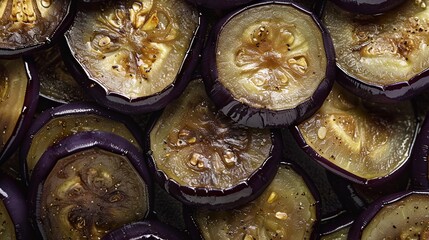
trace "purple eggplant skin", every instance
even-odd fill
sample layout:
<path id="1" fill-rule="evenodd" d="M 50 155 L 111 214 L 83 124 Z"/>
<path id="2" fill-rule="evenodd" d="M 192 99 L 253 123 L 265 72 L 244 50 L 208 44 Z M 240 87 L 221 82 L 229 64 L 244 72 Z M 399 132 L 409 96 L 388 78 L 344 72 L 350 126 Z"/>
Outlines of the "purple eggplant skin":
<path id="1" fill-rule="evenodd" d="M 212 29 L 206 46 L 203 52 L 202 67 L 203 77 L 206 87 L 206 91 L 218 109 L 233 120 L 238 123 L 246 126 L 259 128 L 272 127 L 286 127 L 294 124 L 298 124 L 312 115 L 320 108 L 324 100 L 328 95 L 334 83 L 335 69 L 335 54 L 332 40 L 328 31 L 314 13 L 295 3 L 287 0 L 277 0 L 273 1 L 262 1 L 239 9 L 227 15 L 217 22 L 217 23 Z M 219 34 L 228 22 L 237 15 L 251 8 L 267 4 L 290 5 L 311 16 L 321 31 L 325 48 L 327 63 L 325 78 L 316 89 L 311 98 L 303 102 L 293 109 L 287 109 L 276 111 L 268 109 L 260 109 L 242 103 L 233 97 L 230 91 L 225 88 L 219 80 L 216 59 L 216 51 Z"/>
<path id="2" fill-rule="evenodd" d="M 147 220 L 143 221 L 132 223 L 110 232 L 100 240 L 119 240 L 146 239 L 169 240 L 184 240 L 189 238 L 184 233 L 173 227 L 161 222 L 157 220 Z"/>
<path id="3" fill-rule="evenodd" d="M 255 0 L 219 0 L 215 1 L 211 0 L 188 0 L 188 2 L 207 8 L 211 9 L 220 10 L 229 9 L 241 6 L 243 6 Z"/>
<path id="4" fill-rule="evenodd" d="M 299 174 L 300 174 L 316 201 L 316 220 L 313 226 L 313 230 L 310 239 L 313 240 L 318 239 L 320 223 L 321 215 L 321 199 L 320 194 L 313 182 L 303 169 L 293 162 L 289 160 L 282 160 L 280 163 L 281 166 L 287 166 L 291 168 Z M 202 234 L 197 222 L 194 216 L 194 212 L 198 209 L 194 207 L 192 208 L 184 208 L 183 211 L 184 219 L 186 227 L 191 239 L 196 240 L 204 240 L 203 234 Z"/>
<path id="5" fill-rule="evenodd" d="M 325 219 L 322 219 L 319 229 L 318 234 L 319 232 L 319 238 L 323 237 L 324 236 L 329 235 L 342 230 L 351 226 L 357 216 L 357 214 L 349 212 L 347 210 L 339 212 L 335 215 Z"/>
<path id="6" fill-rule="evenodd" d="M 0 163 L 8 159 L 17 149 L 20 146 L 21 142 L 24 138 L 27 131 L 31 124 L 34 115 L 36 111 L 39 97 L 40 82 L 38 76 L 34 61 L 31 57 L 23 57 L 24 62 L 28 81 L 24 103 L 21 115 L 18 120 L 13 133 L 2 151 L 0 151 Z"/>
<path id="7" fill-rule="evenodd" d="M 400 82 L 393 84 L 384 86 L 378 85 L 369 84 L 362 81 L 356 78 L 351 77 L 339 68 L 338 67 L 337 74 L 337 82 L 349 91 L 362 98 L 372 102 L 391 104 L 401 101 L 408 100 L 416 96 L 425 91 L 429 88 L 429 70 L 425 70 L 425 71 L 415 76 L 409 80 L 405 82 Z"/>
<path id="8" fill-rule="evenodd" d="M 48 176 L 58 160 L 76 153 L 94 148 L 98 148 L 104 150 L 127 157 L 131 164 L 142 178 L 148 189 L 148 210 L 144 218 L 150 218 L 154 216 L 153 207 L 153 183 L 142 153 L 132 144 L 128 140 L 111 133 L 92 131 L 94 132 L 81 132 L 63 139 L 48 149 L 42 156 L 40 160 L 37 164 L 31 177 L 28 193 L 28 198 L 27 200 L 29 208 L 30 216 L 34 222 L 33 224 L 39 226 L 39 229 L 43 236 L 42 232 L 39 213 L 40 197 L 45 180 Z"/>
<path id="9" fill-rule="evenodd" d="M 74 19 L 77 6 L 76 1 L 71 0 L 67 12 L 61 22 L 56 29 L 50 38 L 47 38 L 45 42 L 36 45 L 30 46 L 24 48 L 8 49 L 0 49 L 0 58 L 14 58 L 26 55 L 25 56 L 37 53 L 38 50 L 46 49 L 53 46 L 57 42 L 62 38 L 64 33 L 68 30 Z"/>
<path id="10" fill-rule="evenodd" d="M 343 9 L 352 13 L 370 15 L 382 14 L 400 5 L 406 1 L 404 0 L 330 0 L 334 3 Z"/>
<path id="11" fill-rule="evenodd" d="M 0 198 L 3 203 L 8 211 L 15 228 L 16 240 L 21 240 L 34 239 L 34 231 L 30 224 L 29 219 L 26 198 L 24 190 L 20 184 L 15 180 L 5 174 L 1 174 L 0 179 Z"/>
<path id="12" fill-rule="evenodd" d="M 351 226 L 348 237 L 348 240 L 357 240 L 361 239 L 362 232 L 376 214 L 384 207 L 414 194 L 419 195 L 429 195 L 429 191 L 404 191 L 393 194 L 385 196 L 370 204 L 366 210 L 359 215 Z M 422 211 L 426 211 L 423 208 Z"/>
<path id="13" fill-rule="evenodd" d="M 156 111 L 162 109 L 169 103 L 179 97 L 184 90 L 191 79 L 194 71 L 200 61 L 202 48 L 204 44 L 208 23 L 203 13 L 199 12 L 199 25 L 195 31 L 193 38 L 180 70 L 174 82 L 162 91 L 154 95 L 139 98 L 131 100 L 124 96 L 112 93 L 108 93 L 106 89 L 91 78 L 80 63 L 75 58 L 66 35 L 60 45 L 64 61 L 66 66 L 74 77 L 88 94 L 99 104 L 115 111 L 128 114 L 147 113 Z"/>
<path id="14" fill-rule="evenodd" d="M 413 148 L 411 156 L 412 162 L 411 184 L 411 188 L 417 190 L 425 190 L 429 189 L 429 181 L 428 174 L 429 170 L 428 166 L 429 146 L 429 112 L 426 116 L 416 140 L 415 144 Z"/>
<path id="15" fill-rule="evenodd" d="M 151 148 L 150 133 L 155 125 L 157 120 L 162 115 L 162 110 L 152 114 L 149 120 L 145 133 L 144 150 L 149 168 L 156 181 L 162 187 L 171 195 L 178 200 L 186 205 L 211 209 L 231 209 L 239 206 L 251 201 L 261 194 L 267 185 L 270 183 L 278 169 L 282 153 L 282 147 L 283 141 L 280 131 L 276 130 L 271 131 L 272 146 L 269 157 L 264 161 L 263 165 L 246 180 L 235 186 L 221 190 L 183 186 L 174 180 L 170 178 L 162 171 L 157 168 L 152 153 Z"/>
<path id="16" fill-rule="evenodd" d="M 50 121 L 58 117 L 69 116 L 75 116 L 92 114 L 104 117 L 124 124 L 130 131 L 140 146 L 143 146 L 143 135 L 139 127 L 132 119 L 127 116 L 113 112 L 93 103 L 83 102 L 75 102 L 67 104 L 61 105 L 57 107 L 49 109 L 41 113 L 31 125 L 28 130 L 25 136 L 25 139 L 22 143 L 19 154 L 20 163 L 23 179 L 28 184 L 30 180 L 27 165 L 27 155 L 32 143 L 33 136 Z"/>

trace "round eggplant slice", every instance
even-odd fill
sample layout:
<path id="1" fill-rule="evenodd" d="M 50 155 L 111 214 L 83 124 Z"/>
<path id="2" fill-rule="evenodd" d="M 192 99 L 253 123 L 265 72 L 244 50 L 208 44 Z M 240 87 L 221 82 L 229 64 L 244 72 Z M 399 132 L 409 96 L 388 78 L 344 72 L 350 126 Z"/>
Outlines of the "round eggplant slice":
<path id="1" fill-rule="evenodd" d="M 28 131 L 25 139 L 20 150 L 20 158 L 23 176 L 27 183 L 30 178 L 33 170 L 40 158 L 47 149 L 65 137 L 81 132 L 88 131 L 96 131 L 111 132 L 128 140 L 140 150 L 142 142 L 141 138 L 142 134 L 138 126 L 129 118 L 123 115 L 107 111 L 107 110 L 91 103 L 74 102 L 50 109 L 40 114 L 32 125 Z"/>
<path id="2" fill-rule="evenodd" d="M 332 86 L 335 67 L 334 60 L 334 52 L 331 40 L 327 32 L 316 17 L 310 12 L 292 2 L 284 1 L 268 1 L 248 6 L 225 17 L 217 23 L 214 28 L 203 56 L 203 71 L 205 80 L 210 97 L 221 111 L 238 123 L 252 127 L 273 127 L 286 126 L 301 121 L 316 111 L 323 102 Z"/>
<path id="3" fill-rule="evenodd" d="M 429 209 L 429 192 L 422 191 L 422 192 L 404 192 L 391 195 L 385 197 L 372 204 L 369 208 L 360 215 L 352 225 L 350 230 L 348 239 L 352 240 L 357 239 L 429 239 L 429 217 L 427 213 Z"/>
<path id="4" fill-rule="evenodd" d="M 109 233 L 102 238 L 102 240 L 135 240 L 139 239 L 143 240 L 146 239 L 169 240 L 183 240 L 187 239 L 184 233 L 168 225 L 156 220 L 147 220 L 133 223 L 124 226 Z"/>
<path id="5" fill-rule="evenodd" d="M 219 0 L 215 1 L 211 0 L 189 0 L 187 1 L 198 5 L 204 7 L 212 9 L 221 10 L 226 9 L 230 9 L 236 7 L 243 6 L 255 0 Z"/>
<path id="6" fill-rule="evenodd" d="M 171 101 L 179 96 L 189 81 L 192 73 L 199 59 L 200 50 L 203 43 L 204 21 L 201 14 L 191 5 L 181 0 L 123 0 L 119 1 L 108 1 L 92 7 L 82 5 L 77 14 L 76 19 L 70 30 L 65 33 L 66 40 L 65 49 L 70 57 L 65 58 L 72 73 L 99 103 L 120 112 L 135 113 L 143 113 L 161 109 Z"/>
<path id="7" fill-rule="evenodd" d="M 1 224 L 0 233 L 1 239 L 19 240 L 34 239 L 34 234 L 29 221 L 28 213 L 25 195 L 23 190 L 17 181 L 3 174 L 0 177 L 0 220 Z"/>
<path id="8" fill-rule="evenodd" d="M 168 192 L 179 200 L 186 204 L 211 208 L 231 208 L 245 203 L 253 199 L 258 195 L 274 176 L 277 169 L 281 153 L 281 136 L 279 132 L 266 129 L 252 129 L 238 125 L 216 110 L 205 92 L 203 83 L 198 79 L 189 84 L 181 98 L 177 101 L 167 106 L 159 116 L 155 116 L 148 130 L 145 150 L 148 154 L 149 163 L 160 184 Z"/>
<path id="9" fill-rule="evenodd" d="M 428 75 L 429 61 L 429 47 L 429 8 L 425 7 L 429 2 L 425 0 L 421 1 L 408 1 L 399 7 L 382 15 L 374 16 L 365 16 L 349 13 L 328 2 L 323 20 L 329 31 L 333 40 L 337 57 L 337 65 L 339 69 L 339 83 L 360 97 L 376 102 L 391 102 L 408 99 L 429 87 Z"/>
<path id="10" fill-rule="evenodd" d="M 42 47 L 45 47 L 61 36 L 72 22 L 75 8 L 72 0 L 61 0 L 57 1 L 49 0 L 4 0 L 0 2 L 0 57 L 14 57 L 31 52 Z"/>
<path id="11" fill-rule="evenodd" d="M 74 239 L 99 239 L 107 233 L 126 224 L 144 219 L 150 213 L 152 205 L 151 198 L 151 180 L 141 152 L 127 140 L 111 133 L 99 132 L 82 132 L 66 138 L 54 145 L 45 152 L 35 167 L 29 187 L 30 195 L 29 201 L 32 215 L 44 239 L 60 239 L 64 236 Z"/>
<path id="12" fill-rule="evenodd" d="M 423 189 L 429 189 L 429 165 L 428 161 L 429 157 L 429 113 L 428 113 L 423 124 L 421 129 L 417 137 L 416 142 L 413 149 L 411 158 L 412 160 L 412 188 L 418 190 Z"/>
<path id="13" fill-rule="evenodd" d="M 228 211 L 212 211 L 204 209 L 196 209 L 192 216 L 187 218 L 189 226 L 189 230 L 193 239 L 203 239 L 207 240 L 218 239 L 243 239 L 247 240 L 256 239 L 313 239 L 316 234 L 315 229 L 319 218 L 318 214 L 319 201 L 319 197 L 310 182 L 306 180 L 306 177 L 292 165 L 284 163 L 279 169 L 274 179 L 261 195 L 256 199 L 241 207 Z"/>
<path id="14" fill-rule="evenodd" d="M 52 47 L 42 51 L 38 54 L 34 56 L 35 63 L 38 70 L 40 81 L 40 96 L 58 103 L 65 103 L 77 101 L 89 100 L 78 83 L 71 75 L 65 65 L 60 53 L 59 45 L 55 45 Z"/>
<path id="15" fill-rule="evenodd" d="M 303 150 L 311 157 L 329 170 L 359 184 L 377 185 L 402 174 L 408 161 L 417 130 L 417 122 L 412 104 L 408 101 L 398 103 L 393 106 L 389 106 L 367 102 L 353 95 L 338 85 L 334 85 L 333 89 L 321 108 L 309 119 L 297 126 L 293 130 L 295 137 Z"/>
<path id="16" fill-rule="evenodd" d="M 375 1 L 373 0 L 330 0 L 335 4 L 343 9 L 352 13 L 359 14 L 373 15 L 385 13 L 403 4 L 407 0 L 379 0 Z M 423 2 L 419 0 L 420 4 Z"/>
<path id="17" fill-rule="evenodd" d="M 36 70 L 33 62 L 29 59 L 20 59 L 6 60 L 0 60 L 0 132 L 0 161 L 3 161 L 7 159 L 14 153 L 28 128 L 30 124 L 37 105 L 39 86 Z"/>

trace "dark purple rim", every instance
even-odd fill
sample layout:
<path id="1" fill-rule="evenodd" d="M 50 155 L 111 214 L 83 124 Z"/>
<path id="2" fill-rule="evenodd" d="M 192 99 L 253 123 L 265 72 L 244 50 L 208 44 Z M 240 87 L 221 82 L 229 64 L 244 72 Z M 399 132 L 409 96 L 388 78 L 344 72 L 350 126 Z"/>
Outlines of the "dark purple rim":
<path id="1" fill-rule="evenodd" d="M 21 240 L 34 239 L 34 231 L 31 226 L 29 220 L 26 198 L 25 197 L 24 190 L 17 181 L 11 178 L 4 174 L 0 175 L 0 198 L 8 211 L 11 219 L 14 224 L 15 232 L 17 240 Z"/>
<path id="2" fill-rule="evenodd" d="M 371 179 L 367 179 L 356 175 L 338 166 L 322 156 L 314 149 L 309 145 L 306 142 L 300 131 L 297 126 L 290 127 L 290 130 L 298 145 L 310 158 L 314 160 L 327 170 L 350 181 L 361 185 L 374 186 L 374 187 L 383 185 L 387 183 L 392 179 L 399 178 L 405 174 L 406 174 L 408 169 L 410 165 L 411 154 L 420 125 L 417 123 L 414 130 L 413 139 L 409 149 L 410 153 L 408 157 L 394 170 L 389 174 L 385 176 L 377 178 Z"/>
<path id="3" fill-rule="evenodd" d="M 44 42 L 34 45 L 28 47 L 13 49 L 4 49 L 0 48 L 0 58 L 13 58 L 34 53 L 35 52 L 42 49 L 46 49 L 52 46 L 56 42 L 60 39 L 70 26 L 74 19 L 76 11 L 76 0 L 70 0 L 69 5 L 64 17 L 57 27 L 53 33 L 51 37 Z"/>
<path id="4" fill-rule="evenodd" d="M 151 147 L 150 134 L 157 121 L 163 112 L 159 111 L 151 115 L 145 134 L 146 138 L 144 144 L 144 150 L 150 171 L 160 186 L 175 198 L 186 205 L 202 207 L 210 209 L 229 209 L 237 207 L 251 201 L 261 194 L 265 188 L 270 183 L 278 169 L 282 153 L 282 145 L 283 143 L 281 134 L 279 130 L 271 130 L 272 147 L 269 155 L 258 169 L 249 176 L 246 180 L 242 181 L 236 185 L 222 190 L 183 186 L 173 179 L 169 178 L 163 171 L 158 169 L 152 154 Z"/>
<path id="5" fill-rule="evenodd" d="M 142 239 L 155 239 L 180 240 L 184 240 L 188 238 L 184 233 L 177 229 L 171 226 L 161 222 L 157 220 L 144 220 L 146 221 L 135 222 L 124 226 L 118 229 L 114 230 L 110 232 L 106 235 L 102 237 L 102 240 L 119 240 Z"/>
<path id="6" fill-rule="evenodd" d="M 351 213 L 347 211 L 341 211 L 335 215 L 321 221 L 319 229 L 319 238 L 323 237 L 324 236 L 332 234 L 345 228 L 350 227 L 353 223 L 356 217 L 356 214 Z"/>
<path id="7" fill-rule="evenodd" d="M 335 54 L 332 40 L 327 30 L 318 18 L 312 12 L 297 4 L 287 0 L 272 0 L 270 1 L 264 1 L 247 6 L 231 13 L 221 19 L 212 29 L 207 45 L 204 50 L 202 62 L 203 76 L 207 92 L 215 104 L 224 114 L 228 116 L 236 122 L 251 127 L 283 127 L 299 123 L 314 114 L 321 106 L 324 100 L 328 95 L 334 83 L 335 63 Z M 216 62 L 216 50 L 219 34 L 228 22 L 237 15 L 251 8 L 257 7 L 270 4 L 277 5 L 289 5 L 311 16 L 314 22 L 319 28 L 323 38 L 324 45 L 327 61 L 327 66 L 325 76 L 313 94 L 311 98 L 301 103 L 296 108 L 276 111 L 267 109 L 259 109 L 240 102 L 234 98 L 230 91 L 225 88 L 219 80 Z"/>
<path id="8" fill-rule="evenodd" d="M 280 162 L 280 168 L 284 166 L 289 167 L 301 176 L 312 194 L 315 200 L 316 204 L 316 220 L 313 225 L 312 232 L 310 238 L 312 240 L 318 239 L 318 235 L 321 216 L 321 198 L 318 190 L 311 179 L 303 169 L 298 165 L 288 160 L 284 160 Z M 183 209 L 183 214 L 187 231 L 189 232 L 191 239 L 199 240 L 203 240 L 204 238 L 201 233 L 201 231 L 194 216 L 195 211 L 199 208 L 192 207 Z"/>
<path id="9" fill-rule="evenodd" d="M 133 120 L 128 116 L 113 112 L 93 103 L 85 102 L 72 102 L 72 103 L 61 105 L 55 108 L 51 108 L 38 115 L 26 133 L 24 141 L 22 143 L 19 153 L 19 158 L 22 177 L 28 186 L 30 179 L 28 175 L 27 155 L 33 140 L 33 136 L 51 120 L 60 117 L 69 116 L 90 115 L 88 114 L 97 115 L 112 120 L 116 121 L 125 125 L 136 140 L 138 145 L 143 146 L 143 134 L 141 130 Z"/>
<path id="10" fill-rule="evenodd" d="M 408 81 L 400 82 L 384 86 L 375 84 L 368 83 L 356 78 L 352 77 L 348 75 L 339 67 L 337 67 L 337 82 L 342 86 L 351 92 L 360 97 L 369 101 L 381 103 L 395 103 L 399 101 L 403 101 L 408 100 L 417 95 L 423 92 L 429 88 L 429 70 L 425 70 L 413 77 Z"/>
<path id="11" fill-rule="evenodd" d="M 344 10 L 345 10 L 352 13 L 370 15 L 382 14 L 392 9 L 397 7 L 402 4 L 405 0 L 400 1 L 396 0 L 392 1 L 391 0 L 373 1 L 365 0 L 367 1 L 351 0 L 333 0 L 331 1 Z"/>
<path id="12" fill-rule="evenodd" d="M 356 240 L 361 239 L 362 232 L 366 226 L 370 223 L 374 216 L 384 207 L 407 197 L 414 194 L 419 195 L 429 195 L 429 191 L 405 191 L 386 196 L 381 198 L 369 205 L 367 209 L 358 216 L 355 221 L 352 225 L 349 233 L 348 240 Z"/>
<path id="13" fill-rule="evenodd" d="M 429 190 L 429 175 L 428 177 L 429 165 L 428 161 L 429 153 L 429 112 L 426 116 L 416 140 L 411 155 L 412 167 L 411 188 L 417 190 Z"/>
<path id="14" fill-rule="evenodd" d="M 119 155 L 126 156 L 132 165 L 141 177 L 146 185 L 148 192 L 148 210 L 146 214 L 143 218 L 150 218 L 153 214 L 153 193 L 152 180 L 142 153 L 131 143 L 127 140 L 117 135 L 105 132 L 100 132 L 94 131 L 92 132 L 81 132 L 63 139 L 56 144 L 52 146 L 44 153 L 34 169 L 28 189 L 28 204 L 30 215 L 34 225 L 46 239 L 44 235 L 40 217 L 40 196 L 45 180 L 57 162 L 57 161 L 61 159 L 79 152 L 95 148 L 99 148 Z"/>
<path id="15" fill-rule="evenodd" d="M 27 86 L 26 93 L 22 110 L 21 114 L 15 126 L 15 128 L 11 136 L 6 143 L 4 149 L 0 153 L 0 162 L 6 161 L 15 151 L 19 146 L 25 135 L 27 130 L 30 126 L 38 104 L 39 91 L 40 85 L 36 67 L 33 60 L 29 56 L 22 59 L 25 66 L 28 81 Z"/>
<path id="16" fill-rule="evenodd" d="M 178 73 L 174 82 L 159 93 L 149 96 L 131 99 L 116 93 L 110 93 L 101 85 L 91 77 L 75 57 L 75 54 L 70 46 L 72 46 L 68 39 L 69 32 L 73 29 L 73 25 L 65 34 L 60 46 L 64 61 L 71 74 L 90 95 L 100 104 L 106 107 L 119 112 L 131 114 L 153 112 L 161 109 L 174 100 L 179 97 L 191 79 L 194 70 L 198 64 L 200 58 L 200 54 L 203 47 L 207 25 L 207 21 L 202 13 L 199 11 L 199 23 L 193 35 L 191 42 Z"/>

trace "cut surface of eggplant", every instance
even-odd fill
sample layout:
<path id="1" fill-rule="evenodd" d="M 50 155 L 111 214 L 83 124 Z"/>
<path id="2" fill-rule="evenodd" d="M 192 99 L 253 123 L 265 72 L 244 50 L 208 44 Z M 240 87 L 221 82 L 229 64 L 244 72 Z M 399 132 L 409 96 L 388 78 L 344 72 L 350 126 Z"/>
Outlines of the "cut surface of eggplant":
<path id="1" fill-rule="evenodd" d="M 45 181 L 40 199 L 41 203 L 40 217 L 47 236 L 51 239 L 60 239 L 64 236 L 68 236 L 74 239 L 98 239 L 112 229 L 118 228 L 123 224 L 142 219 L 147 213 L 146 198 L 147 192 L 146 185 L 126 157 L 95 148 L 74 154 L 58 160 L 58 161 Z"/>
<path id="2" fill-rule="evenodd" d="M 86 7 L 78 11 L 74 24 L 66 34 L 68 44 L 73 56 L 85 71 L 89 78 L 102 86 L 108 94 L 116 94 L 131 100 L 146 97 L 159 93 L 174 83 L 190 47 L 196 30 L 199 24 L 199 13 L 184 1 L 174 0 L 123 0 L 103 2 L 96 7 Z"/>
<path id="3" fill-rule="evenodd" d="M 201 209 L 196 210 L 194 217 L 201 234 L 205 240 L 218 239 L 306 239 L 310 239 L 314 225 L 317 220 L 317 202 L 315 197 L 301 176 L 288 165 L 282 165 L 274 179 L 259 197 L 246 205 L 230 211 L 212 211 Z"/>
<path id="4" fill-rule="evenodd" d="M 0 230 L 0 234 L 1 238 L 5 239 L 9 239 L 13 240 L 16 239 L 15 231 L 15 227 L 10 215 L 7 209 L 3 203 L 4 202 L 0 201 L 0 220 L 2 224 Z"/>
<path id="5" fill-rule="evenodd" d="M 270 155 L 272 144 L 271 135 L 268 129 L 263 130 L 246 128 L 233 123 L 226 117 L 217 111 L 207 96 L 201 81 L 192 81 L 182 96 L 174 105 L 168 106 L 150 133 L 151 150 L 156 167 L 179 184 L 190 187 L 197 187 L 213 189 L 224 189 L 234 186 L 247 179 L 253 172 L 257 171 Z"/>
<path id="6" fill-rule="evenodd" d="M 25 140 L 24 146 L 21 150 L 26 166 L 26 171 L 23 171 L 30 177 L 34 168 L 42 155 L 48 148 L 67 136 L 86 131 L 97 131 L 110 132 L 118 135 L 128 140 L 138 148 L 141 148 L 140 143 L 136 138 L 137 132 L 131 132 L 137 127 L 131 127 L 131 122 L 126 120 L 124 116 L 120 115 L 116 115 L 94 105 L 76 102 L 76 103 L 61 106 L 45 112 L 38 116 L 37 120 L 30 129 L 30 134 L 29 138 Z"/>
<path id="7" fill-rule="evenodd" d="M 329 30 L 333 40 L 336 52 L 337 60 L 337 66 L 349 76 L 364 83 L 373 85 L 386 86 L 402 82 L 406 82 L 424 72 L 429 66 L 429 49 L 427 46 L 429 42 L 429 10 L 426 6 L 429 2 L 425 0 L 421 1 L 407 1 L 399 7 L 382 15 L 374 16 L 366 16 L 351 14 L 340 9 L 328 1 L 324 15 L 323 20 Z"/>
<path id="8" fill-rule="evenodd" d="M 3 129 L 0 132 L 0 152 L 2 152 L 8 143 L 15 130 L 23 109 L 28 81 L 26 69 L 22 59 L 17 59 L 13 60 L 0 60 L 0 100 L 1 104 L 0 111 L 0 129 Z"/>
<path id="9" fill-rule="evenodd" d="M 299 133 L 299 138 L 303 138 L 305 150 L 316 158 L 319 162 L 335 172 L 349 177 L 352 181 L 360 183 L 367 183 L 367 181 L 386 177 L 391 175 L 405 164 L 409 158 L 411 148 L 415 138 L 417 123 L 411 102 L 403 102 L 393 106 L 388 106 L 381 104 L 368 103 L 353 95 L 338 85 L 335 85 L 330 94 L 318 112 L 295 128 Z"/>
<path id="10" fill-rule="evenodd" d="M 256 108 L 264 108 L 272 110 L 281 110 L 293 108 L 310 98 L 326 76 L 327 58 L 322 33 L 312 16 L 291 5 L 273 4 L 264 5 L 250 8 L 237 14 L 226 23 L 219 34 L 216 49 L 216 62 L 219 80 L 237 100 Z"/>
<path id="11" fill-rule="evenodd" d="M 79 101 L 88 100 L 88 97 L 84 94 L 83 90 L 69 72 L 66 67 L 60 53 L 59 47 L 56 45 L 39 53 L 34 58 L 38 70 L 40 81 L 40 95 L 55 102 L 64 103 L 75 101 Z"/>
<path id="12" fill-rule="evenodd" d="M 33 1 L 13 0 L 5 0 L 0 2 L 0 50 L 11 50 L 20 49 L 42 45 L 51 41 L 53 36 L 59 29 L 65 20 L 65 17 L 69 15 L 72 0 L 62 0 L 58 1 L 46 0 Z"/>
<path id="13" fill-rule="evenodd" d="M 429 239 L 429 216 L 427 213 L 429 209 L 429 196 L 427 192 L 415 192 L 405 194 L 391 198 L 387 197 L 375 206 L 365 211 L 361 216 L 362 220 L 355 222 L 350 231 L 351 236 L 355 239 Z M 364 218 L 365 223 L 361 223 Z"/>

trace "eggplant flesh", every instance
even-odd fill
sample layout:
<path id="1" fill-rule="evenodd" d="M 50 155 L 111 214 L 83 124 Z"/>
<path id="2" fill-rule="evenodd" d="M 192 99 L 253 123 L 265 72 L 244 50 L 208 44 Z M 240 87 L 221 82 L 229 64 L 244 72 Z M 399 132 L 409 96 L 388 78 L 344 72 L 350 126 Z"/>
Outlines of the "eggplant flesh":
<path id="1" fill-rule="evenodd" d="M 311 98 L 319 85 L 326 78 L 327 58 L 323 38 L 320 27 L 315 22 L 312 16 L 291 5 L 271 4 L 253 7 L 239 13 L 229 20 L 223 27 L 219 35 L 216 47 L 216 62 L 219 80 L 222 84 L 232 95 L 236 100 L 256 108 L 264 108 L 272 110 L 278 110 L 291 109 Z"/>
<path id="2" fill-rule="evenodd" d="M 73 115 L 56 117 L 48 122 L 33 135 L 31 145 L 26 156 L 27 170 L 30 177 L 37 163 L 45 151 L 52 145 L 66 137 L 82 131 L 99 131 L 112 132 L 119 135 L 124 138 L 129 140 L 133 144 L 140 149 L 139 144 L 130 131 L 124 124 L 95 114 L 87 114 L 83 115 Z"/>
<path id="3" fill-rule="evenodd" d="M 331 34 L 336 52 L 337 60 L 337 66 L 349 76 L 365 83 L 373 85 L 386 86 L 401 82 L 406 82 L 423 72 L 429 67 L 429 49 L 427 46 L 429 42 L 429 10 L 426 6 L 429 2 L 425 0 L 421 1 L 407 1 L 399 7 L 382 15 L 370 16 L 364 16 L 356 14 L 352 14 L 342 10 L 328 1 L 323 17 L 323 21 Z"/>
<path id="4" fill-rule="evenodd" d="M 71 0 L 62 0 L 58 1 L 48 0 L 31 1 L 15 0 L 2 0 L 0 4 L 0 49 L 18 49 L 41 44 L 49 41 L 69 11 Z"/>
<path id="5" fill-rule="evenodd" d="M 312 232 L 313 226 L 317 219 L 316 210 L 316 201 L 314 197 L 301 176 L 288 166 L 281 166 L 275 178 L 267 188 L 258 198 L 244 206 L 228 211 L 211 211 L 202 209 L 198 209 L 195 213 L 194 217 L 203 237 L 207 240 L 214 239 L 243 239 L 247 240 L 260 239 L 309 239 Z"/>
<path id="6" fill-rule="evenodd" d="M 384 177 L 389 175 L 400 167 L 408 160 L 414 139 L 417 123 L 411 102 L 402 102 L 393 107 L 366 102 L 346 91 L 338 85 L 335 85 L 330 94 L 320 109 L 309 119 L 300 124 L 298 128 L 306 143 L 326 160 L 340 168 L 354 175 L 369 180 Z"/>
<path id="7" fill-rule="evenodd" d="M 109 1 L 95 9 L 93 8 L 81 9 L 77 14 L 74 24 L 66 34 L 68 46 L 72 52 L 73 56 L 85 71 L 89 78 L 102 86 L 109 95 L 113 93 L 131 100 L 151 96 L 162 91 L 173 84 L 181 70 L 185 58 L 199 24 L 199 13 L 184 1 L 174 0 L 170 1 L 162 0 L 124 0 L 122 1 Z"/>
<path id="8" fill-rule="evenodd" d="M 413 194 L 394 202 L 384 205 L 365 227 L 362 231 L 362 239 L 427 239 L 429 238 L 429 217 L 428 213 L 429 209 L 429 196 L 424 194 Z"/>
<path id="9" fill-rule="evenodd" d="M 239 126 L 217 111 L 205 92 L 203 83 L 199 79 L 191 82 L 180 99 L 165 109 L 150 133 L 152 155 L 157 169 L 162 171 L 169 177 L 181 185 L 192 187 L 201 187 L 213 189 L 224 189 L 234 186 L 250 177 L 270 156 L 270 152 L 273 147 L 270 130 L 252 129 Z"/>
<path id="10" fill-rule="evenodd" d="M 16 231 L 14 223 L 12 220 L 6 207 L 2 201 L 0 201 L 0 223 L 1 221 L 0 235 L 2 238 L 3 239 L 16 239 L 15 232 Z"/>
<path id="11" fill-rule="evenodd" d="M 4 150 L 10 139 L 16 129 L 16 126 L 22 114 L 28 85 L 28 79 L 25 65 L 22 59 L 15 59 L 13 60 L 0 60 L 0 100 L 1 104 L 0 109 L 0 152 Z"/>
<path id="12" fill-rule="evenodd" d="M 40 217 L 45 236 L 49 239 L 62 239 L 64 235 L 74 239 L 99 239 L 108 232 L 130 222 L 136 221 L 145 217 L 148 211 L 148 190 L 145 183 L 126 157 L 96 148 L 92 148 L 71 155 L 58 160 L 54 167 L 44 182 L 40 198 Z"/>

